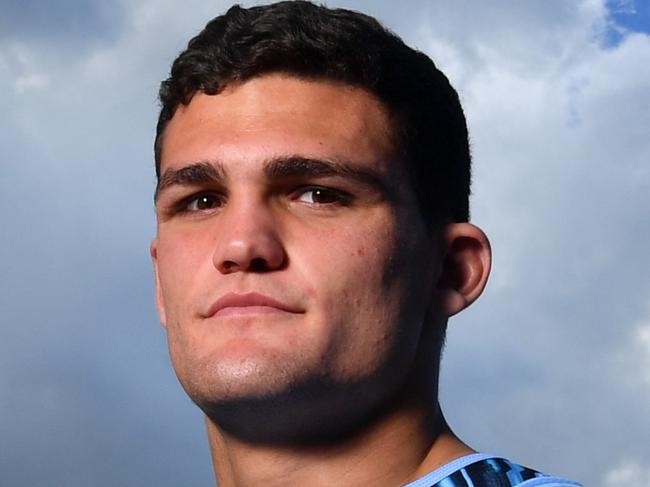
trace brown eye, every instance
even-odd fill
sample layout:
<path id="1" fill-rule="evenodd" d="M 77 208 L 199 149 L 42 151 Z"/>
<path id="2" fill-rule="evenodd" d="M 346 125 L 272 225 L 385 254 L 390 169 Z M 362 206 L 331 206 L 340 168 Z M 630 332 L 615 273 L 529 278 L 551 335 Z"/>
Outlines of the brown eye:
<path id="1" fill-rule="evenodd" d="M 201 211 L 211 210 L 216 208 L 220 206 L 221 202 L 219 198 L 215 195 L 209 194 L 202 194 L 195 197 L 188 201 L 186 207 L 186 211 L 192 212 Z"/>
<path id="2" fill-rule="evenodd" d="M 346 203 L 348 199 L 346 198 L 344 194 L 338 191 L 326 188 L 310 188 L 303 191 L 296 200 L 306 203 L 316 205 L 323 204 Z"/>

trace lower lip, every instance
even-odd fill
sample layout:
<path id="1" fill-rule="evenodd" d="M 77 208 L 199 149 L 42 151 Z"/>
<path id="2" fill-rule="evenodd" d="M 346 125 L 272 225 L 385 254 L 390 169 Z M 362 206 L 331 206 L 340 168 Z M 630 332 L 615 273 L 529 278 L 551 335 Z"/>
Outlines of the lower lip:
<path id="1" fill-rule="evenodd" d="M 291 314 L 290 312 L 282 309 L 270 306 L 235 306 L 231 307 L 225 307 L 216 312 L 213 316 L 218 317 L 232 317 L 243 316 L 266 315 Z"/>

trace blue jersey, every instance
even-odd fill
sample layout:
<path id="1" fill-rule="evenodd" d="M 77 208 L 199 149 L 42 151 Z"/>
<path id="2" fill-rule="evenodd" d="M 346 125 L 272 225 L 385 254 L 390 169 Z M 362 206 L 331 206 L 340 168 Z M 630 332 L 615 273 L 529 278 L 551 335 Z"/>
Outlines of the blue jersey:
<path id="1" fill-rule="evenodd" d="M 518 465 L 505 459 L 484 454 L 471 454 L 457 459 L 424 476 L 417 480 L 403 487 L 539 487 L 582 487 L 578 483 L 564 479 L 549 476 L 532 469 Z"/>

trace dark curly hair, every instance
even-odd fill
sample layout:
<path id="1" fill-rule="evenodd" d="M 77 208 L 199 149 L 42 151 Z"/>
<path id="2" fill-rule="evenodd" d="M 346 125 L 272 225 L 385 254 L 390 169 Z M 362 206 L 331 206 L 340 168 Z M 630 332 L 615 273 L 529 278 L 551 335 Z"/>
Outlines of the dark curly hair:
<path id="1" fill-rule="evenodd" d="M 187 105 L 197 91 L 215 96 L 230 83 L 244 81 L 269 73 L 286 73 L 300 78 L 330 80 L 362 88 L 374 94 L 388 109 L 398 150 L 405 162 L 424 217 L 428 223 L 448 221 L 462 222 L 469 219 L 470 168 L 471 162 L 466 121 L 456 92 L 446 77 L 425 54 L 411 48 L 372 17 L 346 9 L 330 9 L 307 1 L 295 0 L 248 8 L 233 6 L 223 15 L 212 19 L 174 61 L 169 78 L 161 83 L 159 95 L 161 105 L 154 148 L 157 174 L 159 178 L 162 140 L 166 126 L 180 105 Z"/>

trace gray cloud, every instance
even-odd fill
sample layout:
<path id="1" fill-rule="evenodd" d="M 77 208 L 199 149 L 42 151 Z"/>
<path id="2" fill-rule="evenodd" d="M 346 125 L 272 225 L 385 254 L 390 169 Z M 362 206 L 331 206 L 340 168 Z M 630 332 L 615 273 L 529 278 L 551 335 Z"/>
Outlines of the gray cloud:
<path id="1" fill-rule="evenodd" d="M 0 40 L 48 44 L 54 43 L 73 49 L 85 50 L 84 44 L 92 44 L 98 40 L 114 38 L 119 31 L 120 22 L 122 13 L 118 1 L 104 0 L 90 2 L 82 0 L 63 0 L 55 2 L 50 2 L 46 0 L 4 0 L 2 4 L 2 15 L 0 19 Z"/>

